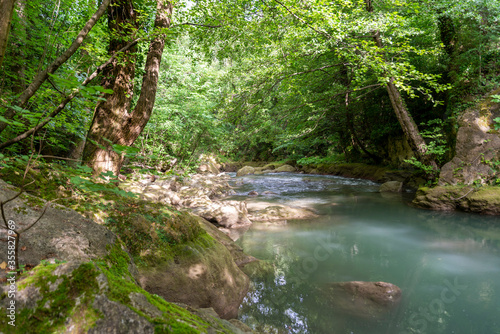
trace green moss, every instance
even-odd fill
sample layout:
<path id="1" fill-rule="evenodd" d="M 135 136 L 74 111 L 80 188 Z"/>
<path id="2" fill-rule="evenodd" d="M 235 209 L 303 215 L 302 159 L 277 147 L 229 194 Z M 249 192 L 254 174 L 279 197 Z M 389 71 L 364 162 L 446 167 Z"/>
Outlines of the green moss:
<path id="1" fill-rule="evenodd" d="M 98 289 L 97 278 L 98 272 L 93 263 L 86 263 L 81 265 L 68 276 L 64 275 L 58 276 L 53 274 L 54 270 L 61 264 L 49 265 L 39 265 L 25 276 L 19 283 L 19 290 L 25 289 L 27 285 L 34 285 L 39 291 L 41 298 L 34 309 L 24 308 L 17 314 L 15 332 L 20 333 L 50 333 L 65 332 L 67 318 L 73 319 L 72 325 L 77 332 L 83 332 L 89 329 L 101 315 L 91 307 L 95 293 Z M 5 319 L 0 319 L 0 330 L 12 331 Z M 75 303 L 78 297 L 79 302 Z"/>
<path id="2" fill-rule="evenodd" d="M 186 310 L 173 304 L 167 302 L 159 296 L 150 294 L 138 286 L 132 278 L 129 272 L 128 267 L 131 260 L 127 253 L 123 250 L 121 242 L 117 242 L 109 251 L 108 255 L 98 262 L 99 267 L 107 277 L 110 290 L 108 296 L 110 299 L 126 305 L 138 314 L 142 316 L 155 325 L 155 333 L 180 333 L 193 334 L 207 329 L 210 326 L 200 318 L 192 314 Z M 143 294 L 149 302 L 162 312 L 162 316 L 154 318 L 132 306 L 130 298 L 131 293 L 136 293 Z"/>

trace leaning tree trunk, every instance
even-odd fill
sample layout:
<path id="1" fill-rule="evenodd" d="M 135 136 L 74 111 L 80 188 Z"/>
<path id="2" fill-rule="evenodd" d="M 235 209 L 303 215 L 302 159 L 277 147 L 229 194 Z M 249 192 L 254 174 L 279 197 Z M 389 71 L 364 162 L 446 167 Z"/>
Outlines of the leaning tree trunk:
<path id="1" fill-rule="evenodd" d="M 0 0 L 0 67 L 1 69 L 4 57 L 7 48 L 7 44 L 10 28 L 14 6 L 16 0 Z"/>
<path id="2" fill-rule="evenodd" d="M 141 91 L 136 107 L 131 111 L 131 105 L 133 89 L 133 80 L 135 72 L 135 58 L 133 54 L 134 50 L 130 50 L 125 53 L 120 61 L 113 62 L 107 70 L 103 84 L 105 88 L 112 89 L 114 93 L 106 95 L 106 100 L 99 103 L 96 108 L 83 153 L 83 160 L 98 174 L 104 171 L 111 171 L 118 176 L 124 157 L 113 150 L 113 145 L 129 146 L 133 144 L 148 122 L 154 105 L 159 74 L 159 69 L 165 42 L 165 35 L 163 30 L 169 27 L 173 6 L 168 0 L 158 0 L 155 22 L 155 29 L 159 31 L 159 35 L 152 40 L 147 56 Z M 130 35 L 131 30 L 123 27 L 136 27 L 136 17 L 131 0 L 113 0 L 115 5 L 110 6 L 109 12 L 110 32 L 117 31 L 119 38 L 113 38 L 110 44 L 110 52 L 115 51 L 123 47 L 125 36 Z"/>
<path id="3" fill-rule="evenodd" d="M 409 112 L 399 91 L 394 83 L 395 78 L 391 76 L 386 85 L 387 90 L 393 109 L 405 135 L 409 145 L 419 161 L 430 165 L 437 170 L 438 168 L 436 163 L 431 155 L 427 154 L 427 147 L 425 142 L 418 129 L 418 127 Z M 383 49 L 383 44 L 378 30 L 373 33 L 373 38 L 378 48 Z M 365 0 L 366 8 L 368 12 L 372 13 L 373 9 L 372 0 Z"/>

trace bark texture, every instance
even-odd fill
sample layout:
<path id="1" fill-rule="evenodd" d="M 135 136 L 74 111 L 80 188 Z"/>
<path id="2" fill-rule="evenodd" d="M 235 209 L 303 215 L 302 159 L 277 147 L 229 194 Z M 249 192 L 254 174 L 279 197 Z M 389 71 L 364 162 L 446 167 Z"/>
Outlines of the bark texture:
<path id="1" fill-rule="evenodd" d="M 7 44 L 10 28 L 12 16 L 14 10 L 15 0 L 0 0 L 0 68 L 2 67 L 4 56 L 7 48 Z"/>
<path id="2" fill-rule="evenodd" d="M 159 34 L 151 42 L 147 56 L 141 91 L 136 107 L 131 111 L 131 105 L 133 89 L 133 80 L 135 73 L 135 57 L 132 50 L 125 52 L 120 61 L 114 61 L 105 71 L 104 87 L 114 90 L 112 94 L 105 95 L 106 100 L 101 102 L 97 105 L 91 127 L 88 134 L 83 156 L 84 161 L 98 174 L 104 171 L 112 171 L 118 176 L 124 157 L 113 151 L 113 144 L 128 146 L 133 144 L 148 122 L 154 105 L 161 59 L 165 42 L 165 35 L 161 30 L 169 27 L 173 6 L 169 1 L 157 0 L 157 14 L 155 20 L 155 28 L 159 30 Z M 119 50 L 122 46 L 123 37 L 130 36 L 132 27 L 136 28 L 136 15 L 131 0 L 114 0 L 108 12 L 110 27 L 110 31 L 114 31 L 110 45 L 110 51 Z"/>

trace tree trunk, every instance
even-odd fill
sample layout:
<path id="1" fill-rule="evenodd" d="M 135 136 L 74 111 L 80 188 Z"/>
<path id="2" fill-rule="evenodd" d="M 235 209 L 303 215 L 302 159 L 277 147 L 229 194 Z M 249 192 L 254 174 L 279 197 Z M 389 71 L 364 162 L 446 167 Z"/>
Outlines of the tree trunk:
<path id="1" fill-rule="evenodd" d="M 16 0 L 0 0 L 0 69 L 3 63 L 5 53 L 7 48 L 7 44 L 10 28 L 14 6 Z"/>
<path id="2" fill-rule="evenodd" d="M 131 111 L 131 104 L 133 88 L 133 80 L 135 72 L 135 58 L 132 51 L 125 53 L 121 61 L 116 61 L 112 63 L 105 74 L 104 87 L 114 90 L 112 94 L 106 95 L 106 100 L 101 102 L 97 105 L 91 127 L 90 127 L 82 159 L 98 174 L 104 171 L 111 171 L 118 176 L 124 157 L 113 151 L 112 145 L 118 145 L 129 146 L 133 144 L 148 122 L 154 105 L 159 74 L 159 69 L 165 42 L 165 36 L 162 30 L 159 35 L 152 40 L 147 57 L 141 91 L 136 107 Z M 110 18 L 110 31 L 116 31 L 122 38 L 130 34 L 130 29 L 124 29 L 124 24 L 136 26 L 136 19 L 131 0 L 113 0 L 113 4 L 110 9 L 108 14 Z M 157 12 L 155 20 L 155 29 L 161 30 L 169 27 L 173 6 L 168 0 L 157 0 Z M 114 37 L 110 44 L 110 51 L 117 50 L 123 46 Z"/>
<path id="3" fill-rule="evenodd" d="M 98 20 L 104 13 L 112 0 L 103 0 L 97 11 L 94 14 L 87 22 L 76 38 L 68 49 L 56 59 L 54 61 L 47 69 L 37 74 L 31 83 L 22 93 L 14 104 L 23 107 L 41 86 L 49 77 L 49 74 L 53 73 L 72 56 L 81 45 L 88 34 Z M 15 113 L 13 109 L 8 109 L 5 114 L 4 117 L 11 120 L 14 117 Z M 7 127 L 7 123 L 0 122 L 0 133 Z M 1 2 L 6 0 L 0 0 Z"/>
<path id="4" fill-rule="evenodd" d="M 434 169 L 438 169 L 437 165 L 432 156 L 426 154 L 427 148 L 425 141 L 419 132 L 418 127 L 407 109 L 403 99 L 399 91 L 394 83 L 395 78 L 391 76 L 386 85 L 387 91 L 390 98 L 391 104 L 398 120 L 401 126 L 408 143 L 419 161 L 431 165 Z M 383 49 L 383 44 L 378 30 L 373 33 L 373 38 L 378 48 Z M 373 9 L 372 0 L 365 0 L 366 8 L 368 12 L 372 13 Z"/>

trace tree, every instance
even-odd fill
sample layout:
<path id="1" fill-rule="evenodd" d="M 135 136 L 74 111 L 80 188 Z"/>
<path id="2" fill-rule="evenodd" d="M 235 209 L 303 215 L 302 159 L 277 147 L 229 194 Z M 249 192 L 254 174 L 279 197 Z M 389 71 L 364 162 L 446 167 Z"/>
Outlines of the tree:
<path id="1" fill-rule="evenodd" d="M 121 59 L 113 61 L 105 70 L 103 84 L 104 88 L 113 90 L 112 94 L 106 94 L 105 100 L 97 104 L 87 138 L 83 154 L 83 159 L 97 174 L 103 171 L 111 171 L 118 175 L 123 161 L 123 155 L 117 152 L 115 148 L 120 147 L 127 147 L 133 144 L 148 122 L 154 105 L 161 59 L 165 43 L 166 34 L 165 30 L 170 27 L 173 6 L 171 2 L 164 0 L 157 0 L 156 15 L 154 25 L 156 37 L 151 41 L 146 61 L 141 90 L 136 106 L 132 109 L 132 102 L 136 64 L 136 57 L 133 49 L 128 50 L 122 54 Z M 109 29 L 111 33 L 110 52 L 114 52 L 122 48 L 137 30 L 137 14 L 131 0 L 113 0 L 108 12 Z"/>
<path id="2" fill-rule="evenodd" d="M 426 155 L 427 151 L 427 146 L 419 131 L 418 127 L 410 114 L 400 93 L 395 84 L 395 78 L 389 73 L 385 73 L 388 77 L 386 84 L 387 91 L 389 95 L 392 107 L 401 126 L 405 136 L 410 146 L 416 155 L 418 160 L 429 164 L 437 170 L 438 168 L 436 163 L 431 155 Z M 373 31 L 373 38 L 377 47 L 382 51 L 384 47 L 382 41 L 379 31 Z M 373 9 L 372 0 L 365 0 L 366 8 L 369 13 L 373 13 Z"/>
<path id="3" fill-rule="evenodd" d="M 14 9 L 14 7 L 16 0 L 0 0 L 0 67 L 1 69 L 4 58 L 4 55 L 7 48 L 7 44 L 10 28 L 12 16 Z"/>
<path id="4" fill-rule="evenodd" d="M 99 19 L 103 15 L 111 1 L 112 0 L 103 0 L 97 11 L 94 13 L 81 30 L 76 38 L 68 49 L 60 55 L 45 69 L 37 73 L 37 74 L 29 85 L 12 104 L 19 107 L 23 107 L 49 77 L 52 74 L 63 64 L 79 49 L 88 34 Z M 8 108 L 3 117 L 7 120 L 12 119 L 16 113 L 13 108 Z M 5 130 L 8 124 L 8 121 L 0 121 L 0 133 Z"/>

